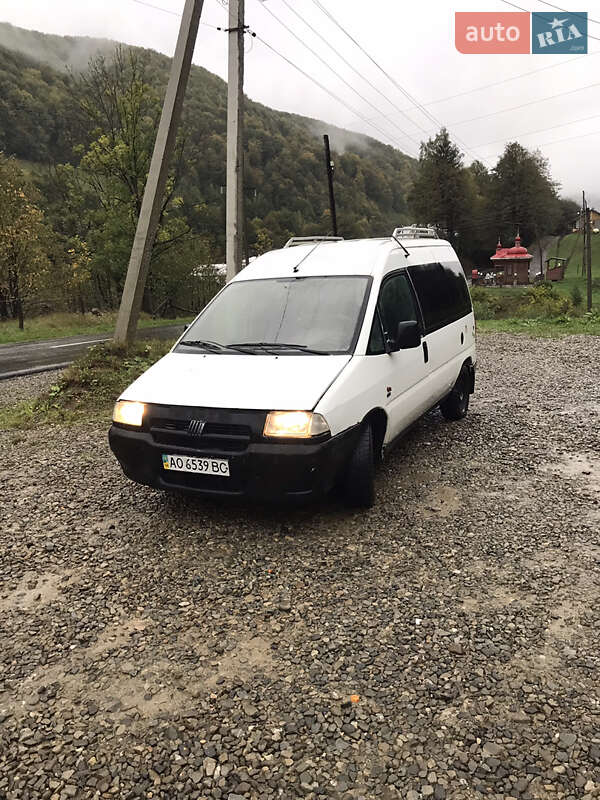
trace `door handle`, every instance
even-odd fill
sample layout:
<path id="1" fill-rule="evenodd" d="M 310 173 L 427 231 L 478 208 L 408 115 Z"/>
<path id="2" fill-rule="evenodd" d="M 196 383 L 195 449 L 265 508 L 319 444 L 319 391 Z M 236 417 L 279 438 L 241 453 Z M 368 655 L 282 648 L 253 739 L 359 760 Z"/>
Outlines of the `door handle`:
<path id="1" fill-rule="evenodd" d="M 428 346 L 426 341 L 423 341 L 422 343 L 424 358 L 424 362 L 428 364 L 429 357 L 428 350 Z"/>

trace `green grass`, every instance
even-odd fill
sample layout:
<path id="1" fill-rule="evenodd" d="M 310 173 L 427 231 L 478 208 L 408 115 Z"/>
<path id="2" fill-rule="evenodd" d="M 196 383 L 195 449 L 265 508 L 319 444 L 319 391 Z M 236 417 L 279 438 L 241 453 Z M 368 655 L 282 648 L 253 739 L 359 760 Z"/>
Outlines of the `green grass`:
<path id="1" fill-rule="evenodd" d="M 509 318 L 477 320 L 477 333 L 485 333 L 498 332 L 529 335 L 533 337 L 554 338 L 570 335 L 584 334 L 600 336 L 600 317 L 597 313 L 593 315 L 584 315 L 580 317 L 565 317 L 538 319 Z"/>
<path id="2" fill-rule="evenodd" d="M 564 280 L 553 284 L 560 293 L 570 296 L 574 287 L 578 286 L 584 299 L 583 308 L 587 308 L 586 304 L 587 300 L 586 276 L 582 275 L 583 251 L 583 235 L 569 234 L 558 241 L 550 248 L 547 255 L 569 258 L 569 263 L 565 271 L 565 276 Z M 600 233 L 592 235 L 591 241 L 592 261 L 592 278 L 595 283 L 592 295 L 592 305 L 594 309 L 600 308 Z"/>
<path id="3" fill-rule="evenodd" d="M 32 341 L 90 334 L 113 333 L 116 322 L 117 312 L 107 312 L 98 316 L 88 313 L 84 315 L 75 313 L 56 313 L 25 319 L 24 331 L 20 331 L 17 322 L 13 320 L 0 322 L 0 344 Z M 139 329 L 172 324 L 184 324 L 192 320 L 192 316 L 167 319 L 155 319 L 144 313 L 140 318 Z"/>
<path id="4" fill-rule="evenodd" d="M 48 423 L 68 423 L 93 419 L 103 419 L 108 423 L 114 402 L 123 390 L 170 349 L 173 343 L 158 340 L 138 341 L 128 349 L 118 348 L 111 342 L 93 347 L 83 356 L 69 367 L 49 390 L 35 399 L 0 408 L 0 430 L 29 428 Z"/>

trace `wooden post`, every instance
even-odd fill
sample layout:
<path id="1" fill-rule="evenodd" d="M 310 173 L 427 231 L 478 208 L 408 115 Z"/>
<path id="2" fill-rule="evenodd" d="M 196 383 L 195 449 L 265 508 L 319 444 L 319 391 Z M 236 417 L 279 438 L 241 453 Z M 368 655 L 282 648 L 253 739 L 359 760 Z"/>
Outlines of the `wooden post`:
<path id="1" fill-rule="evenodd" d="M 153 246 L 160 219 L 162 201 L 168 174 L 169 164 L 175 145 L 177 130 L 180 121 L 185 91 L 189 75 L 204 0 L 186 0 L 160 121 L 133 244 L 114 335 L 115 342 L 123 345 L 131 343 L 135 336 Z"/>
<path id="2" fill-rule="evenodd" d="M 587 254 L 586 246 L 587 224 L 585 192 L 582 191 L 582 206 L 580 220 L 580 230 L 583 234 L 582 253 L 582 257 L 581 272 L 582 276 L 586 276 L 587 272 L 586 267 L 586 252 Z"/>
<path id="3" fill-rule="evenodd" d="M 591 243 L 591 208 L 586 206 L 586 220 L 585 220 L 587 232 L 586 241 L 586 252 L 587 274 L 587 311 L 592 312 L 592 266 Z"/>
<path id="4" fill-rule="evenodd" d="M 243 231 L 243 91 L 244 69 L 244 0 L 229 0 L 229 15 L 228 94 L 227 117 L 227 175 L 226 198 L 226 280 L 230 280 L 242 270 Z"/>
<path id="5" fill-rule="evenodd" d="M 333 236 L 338 236 L 337 220 L 335 198 L 333 182 L 333 173 L 334 167 L 331 158 L 329 136 L 325 133 L 324 138 L 325 155 L 328 185 L 330 211 Z"/>

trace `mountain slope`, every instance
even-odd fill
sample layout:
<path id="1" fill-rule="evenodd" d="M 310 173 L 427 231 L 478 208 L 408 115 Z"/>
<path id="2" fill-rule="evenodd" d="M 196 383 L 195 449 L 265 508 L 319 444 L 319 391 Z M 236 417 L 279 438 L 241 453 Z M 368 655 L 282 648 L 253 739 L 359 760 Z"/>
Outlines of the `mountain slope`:
<path id="1" fill-rule="evenodd" d="M 345 131 L 321 121 L 273 110 L 247 99 L 245 109 L 246 135 L 246 210 L 251 245 L 259 226 L 276 246 L 289 235 L 328 232 L 328 204 L 323 151 L 322 133 L 329 133 L 336 166 L 335 178 L 341 233 L 346 236 L 388 235 L 395 225 L 408 221 L 406 199 L 417 162 L 394 148 L 363 135 Z M 95 53 L 110 54 L 115 45 L 109 40 L 52 36 L 0 23 L 0 150 L 39 164 L 78 163 L 81 139 L 71 123 L 74 79 L 65 66 L 75 70 L 82 69 L 86 58 Z M 185 104 L 186 151 L 182 193 L 187 204 L 202 209 L 193 222 L 198 231 L 212 235 L 218 251 L 223 245 L 226 125 L 226 83 L 202 67 L 192 67 Z M 168 78 L 170 59 L 154 51 L 137 49 L 144 61 L 147 80 L 163 93 Z"/>
<path id="2" fill-rule="evenodd" d="M 92 57 L 99 54 L 109 54 L 114 48 L 116 42 L 102 38 L 61 36 L 24 29 L 7 23 L 0 23 L 0 47 L 16 51 L 29 58 L 46 64 L 60 71 L 67 69 L 81 70 L 85 68 Z"/>

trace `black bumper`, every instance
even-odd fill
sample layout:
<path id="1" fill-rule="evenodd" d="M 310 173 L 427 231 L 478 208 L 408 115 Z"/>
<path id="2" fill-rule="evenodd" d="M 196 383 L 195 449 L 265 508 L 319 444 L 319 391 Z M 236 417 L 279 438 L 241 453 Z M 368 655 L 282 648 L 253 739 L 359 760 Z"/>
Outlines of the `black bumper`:
<path id="1" fill-rule="evenodd" d="M 112 424 L 109 433 L 109 443 L 126 476 L 136 482 L 160 489 L 182 491 L 212 496 L 247 497 L 264 500 L 298 499 L 321 496 L 330 490 L 345 467 L 354 449 L 358 434 L 358 426 L 321 442 L 271 442 L 266 440 L 248 443 L 243 452 L 197 449 L 156 442 L 152 432 L 125 428 Z M 165 470 L 162 464 L 162 453 L 203 458 L 225 458 L 229 461 L 230 477 L 223 477 Z"/>

